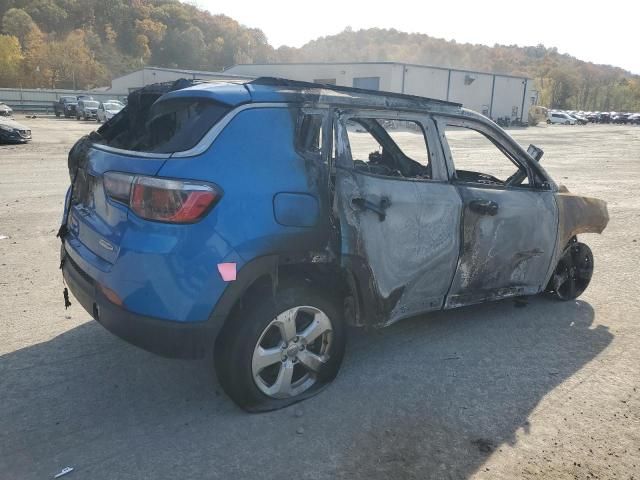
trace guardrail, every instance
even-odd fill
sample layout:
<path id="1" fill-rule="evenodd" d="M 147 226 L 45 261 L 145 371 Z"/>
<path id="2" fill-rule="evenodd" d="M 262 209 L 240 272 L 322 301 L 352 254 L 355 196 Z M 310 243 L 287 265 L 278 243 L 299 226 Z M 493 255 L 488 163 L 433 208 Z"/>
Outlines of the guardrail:
<path id="1" fill-rule="evenodd" d="M 27 103 L 19 104 L 13 104 L 9 102 L 4 102 L 12 108 L 14 112 L 27 113 L 37 113 L 54 114 L 54 109 L 52 103 L 46 104 L 25 104 Z"/>
<path id="2" fill-rule="evenodd" d="M 0 102 L 7 104 L 16 112 L 25 113 L 37 113 L 54 114 L 53 103 L 57 101 L 60 97 L 67 96 L 89 95 L 98 101 L 104 101 L 112 99 L 123 100 L 127 96 L 121 95 L 114 95 L 113 93 L 105 92 L 79 91 L 55 89 L 44 90 L 42 89 L 24 89 L 0 88 Z"/>

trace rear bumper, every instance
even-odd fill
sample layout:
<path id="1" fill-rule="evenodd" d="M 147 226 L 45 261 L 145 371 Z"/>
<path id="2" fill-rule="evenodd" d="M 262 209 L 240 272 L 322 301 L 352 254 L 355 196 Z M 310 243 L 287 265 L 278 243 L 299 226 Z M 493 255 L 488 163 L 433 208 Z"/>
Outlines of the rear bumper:
<path id="1" fill-rule="evenodd" d="M 88 275 L 63 251 L 64 259 L 62 270 L 64 278 L 69 288 L 76 299 L 94 319 L 113 334 L 128 342 L 148 351 L 162 356 L 174 358 L 202 358 L 213 346 L 216 331 L 212 327 L 211 322 L 185 323 L 175 322 L 137 314 L 111 302 L 104 295 L 98 287 L 97 283 Z"/>

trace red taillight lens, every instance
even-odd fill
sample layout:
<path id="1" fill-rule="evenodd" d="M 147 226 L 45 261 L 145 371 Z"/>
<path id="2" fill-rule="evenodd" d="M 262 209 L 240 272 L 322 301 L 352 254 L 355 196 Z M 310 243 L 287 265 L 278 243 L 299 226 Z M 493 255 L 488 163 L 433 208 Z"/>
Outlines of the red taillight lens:
<path id="1" fill-rule="evenodd" d="M 173 223 L 193 223 L 202 218 L 215 204 L 221 196 L 221 192 L 211 185 L 196 182 L 165 179 L 156 177 L 134 176 L 113 172 L 108 172 L 105 176 L 105 188 L 109 197 L 127 204 L 135 214 L 145 219 Z"/>

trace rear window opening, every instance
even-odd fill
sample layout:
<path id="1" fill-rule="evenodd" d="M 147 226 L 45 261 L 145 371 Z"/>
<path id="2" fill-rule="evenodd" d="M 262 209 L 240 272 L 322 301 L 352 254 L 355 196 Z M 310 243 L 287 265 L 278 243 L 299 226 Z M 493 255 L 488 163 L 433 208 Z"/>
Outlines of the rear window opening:
<path id="1" fill-rule="evenodd" d="M 120 149 L 148 153 L 172 153 L 186 151 L 196 146 L 208 131 L 228 113 L 230 108 L 212 100 L 193 98 L 178 98 L 155 102 L 159 95 L 143 95 L 135 102 L 130 102 L 112 122 L 107 123 L 98 132 L 102 137 L 97 143 Z"/>

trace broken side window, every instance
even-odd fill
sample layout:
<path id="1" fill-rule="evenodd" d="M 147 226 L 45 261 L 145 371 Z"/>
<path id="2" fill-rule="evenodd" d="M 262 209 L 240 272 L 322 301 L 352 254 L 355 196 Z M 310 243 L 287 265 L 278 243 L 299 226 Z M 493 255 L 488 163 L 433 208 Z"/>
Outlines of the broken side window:
<path id="1" fill-rule="evenodd" d="M 471 128 L 447 125 L 445 130 L 445 134 L 455 169 L 455 179 L 462 182 L 494 186 L 503 186 L 522 169 L 503 148 L 499 147 L 496 143 L 484 134 Z M 524 180 L 518 184 L 527 186 L 528 182 L 525 171 Z"/>
<path id="2" fill-rule="evenodd" d="M 155 153 L 174 153 L 188 150 L 197 145 L 207 132 L 229 112 L 230 108 L 211 100 L 191 98 L 176 98 L 168 100 L 156 102 L 149 108 L 134 112 L 132 104 L 127 107 L 127 116 L 131 117 L 129 122 L 123 123 L 124 128 L 120 127 L 111 135 L 106 131 L 102 143 L 110 146 L 126 150 Z"/>
<path id="3" fill-rule="evenodd" d="M 415 121 L 399 120 L 392 120 L 377 118 L 358 118 L 347 120 L 346 130 L 354 168 L 360 171 L 386 176 L 403 178 L 428 179 L 432 178 L 429 152 L 426 137 L 422 126 Z"/>

